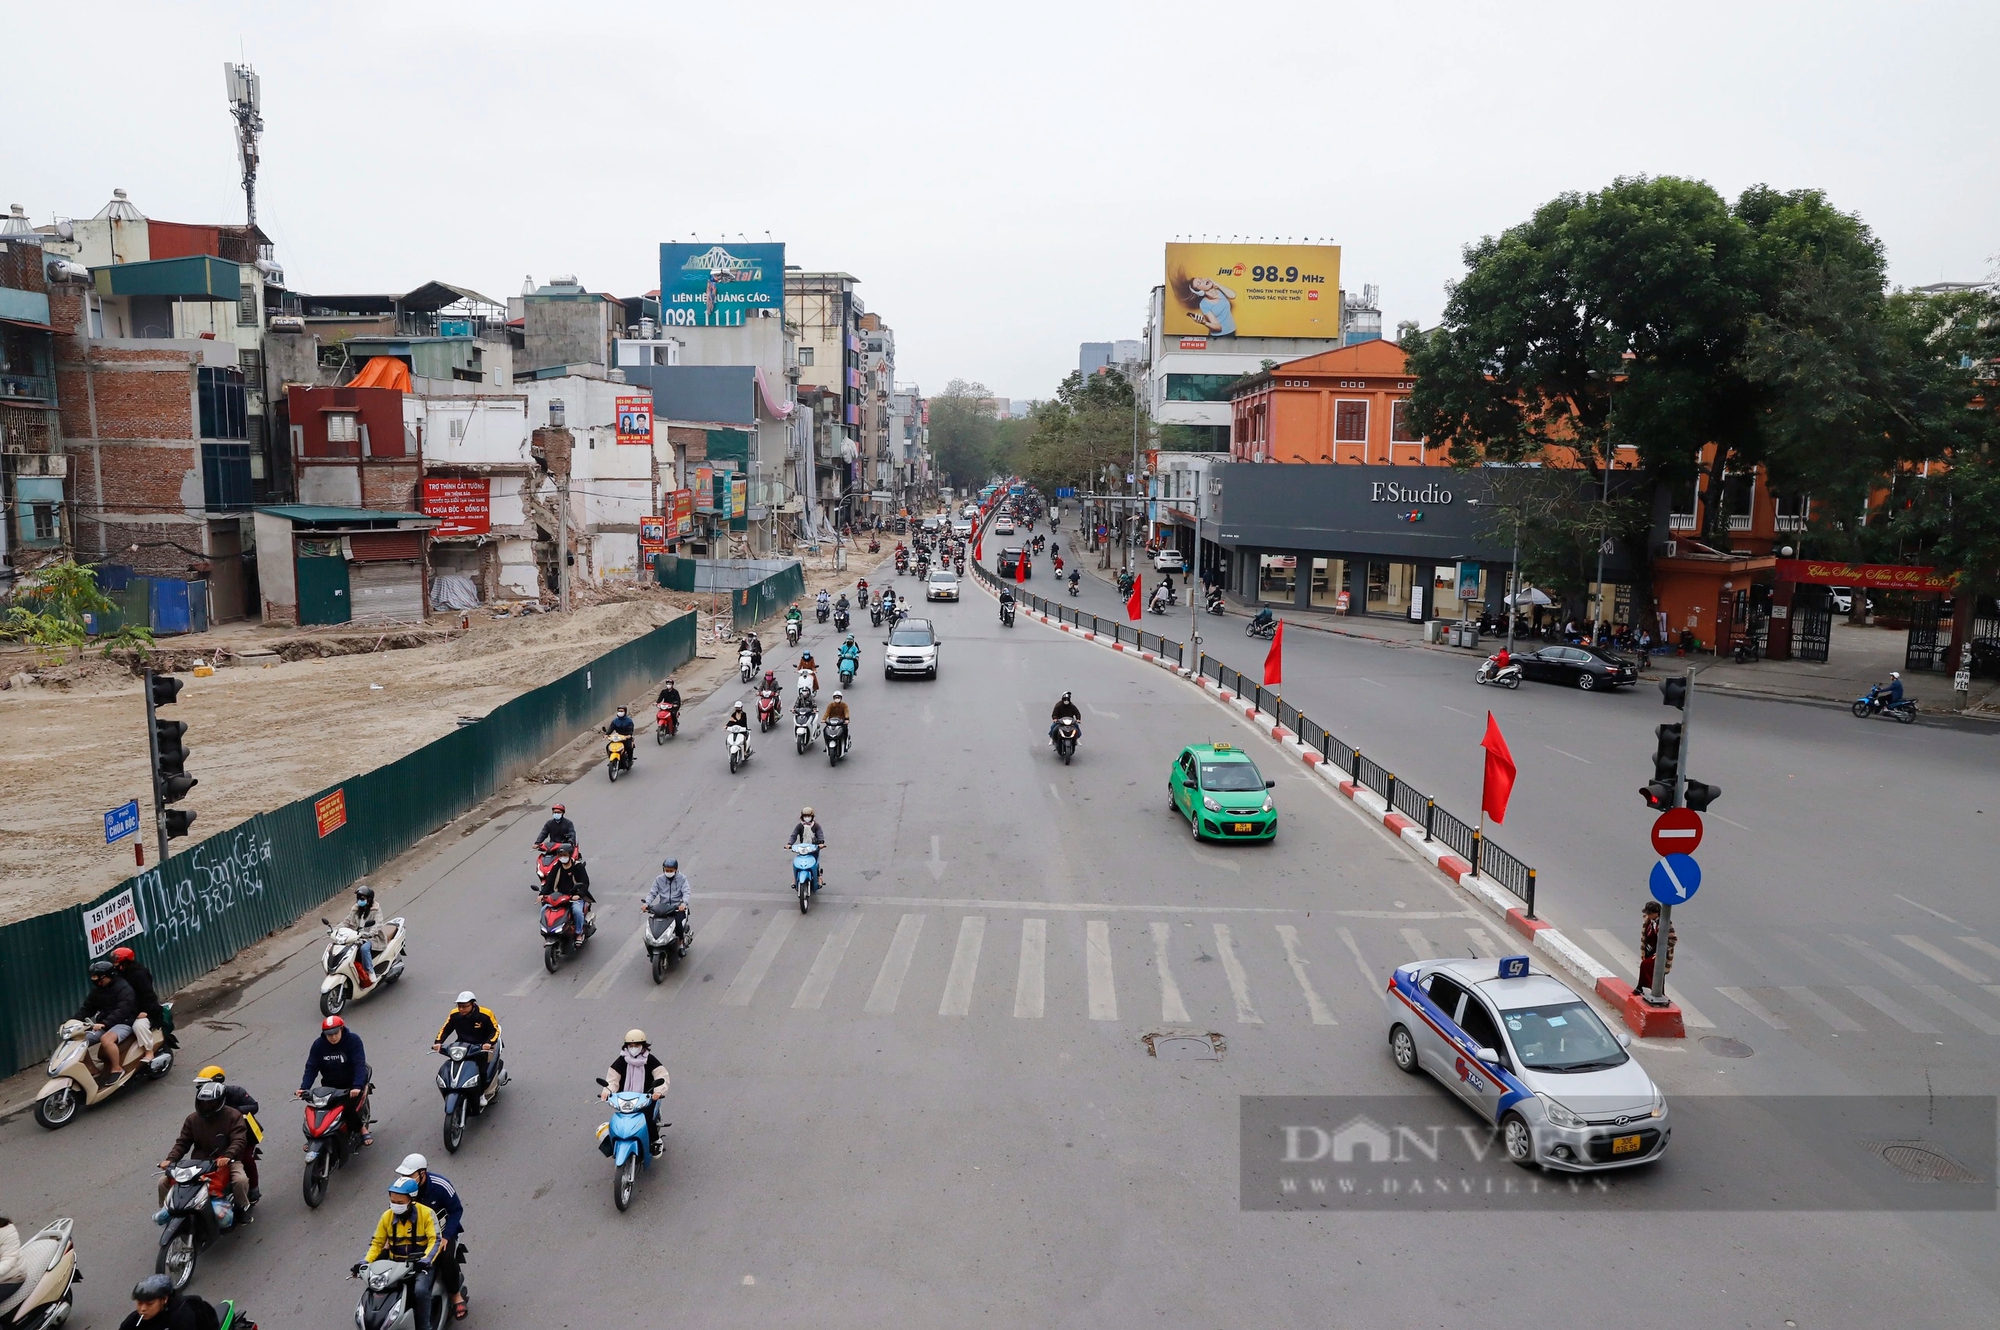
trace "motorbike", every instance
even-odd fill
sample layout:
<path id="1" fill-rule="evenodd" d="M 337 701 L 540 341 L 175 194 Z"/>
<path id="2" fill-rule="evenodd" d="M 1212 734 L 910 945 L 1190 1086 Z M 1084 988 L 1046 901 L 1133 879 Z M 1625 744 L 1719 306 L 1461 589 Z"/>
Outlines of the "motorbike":
<path id="1" fill-rule="evenodd" d="M 820 887 L 819 847 L 809 842 L 802 841 L 793 844 L 789 847 L 793 855 L 794 888 L 797 892 L 801 914 L 809 912 L 812 897 Z"/>
<path id="2" fill-rule="evenodd" d="M 873 553 L 879 553 L 881 548 L 880 540 L 871 538 L 868 544 L 868 552 Z"/>
<path id="3" fill-rule="evenodd" d="M 1166 613 L 1168 605 L 1167 598 L 1156 596 L 1149 601 L 1148 607 L 1151 613 L 1162 615 Z"/>
<path id="4" fill-rule="evenodd" d="M 788 645 L 797 646 L 802 638 L 803 624 L 802 618 L 791 618 L 786 621 L 785 632 Z"/>
<path id="5" fill-rule="evenodd" d="M 1015 602 L 1010 599 L 1000 601 L 999 612 L 1001 625 L 1010 628 L 1014 625 L 1015 611 Z"/>
<path id="6" fill-rule="evenodd" d="M 354 1317 L 358 1330 L 412 1330 L 416 1323 L 414 1299 L 419 1270 L 415 1262 L 384 1259 L 367 1264 L 353 1273 L 353 1277 L 365 1279 L 365 1291 Z M 440 1281 L 434 1280 L 430 1293 L 429 1324 L 439 1328 L 449 1323 L 448 1300 Z"/>
<path id="7" fill-rule="evenodd" d="M 1511 662 L 1503 668 L 1495 668 L 1495 657 L 1489 657 L 1476 669 L 1474 677 L 1477 684 L 1484 685 L 1491 684 L 1511 689 L 1518 689 L 1522 681 L 1522 668 L 1516 663 Z"/>
<path id="8" fill-rule="evenodd" d="M 1900 702 L 1892 703 L 1887 700 L 1886 691 L 1883 685 L 1872 685 L 1865 697 L 1857 699 L 1852 705 L 1852 714 L 1857 718 L 1866 719 L 1878 714 L 1885 714 L 1901 723 L 1908 724 L 1913 723 L 1919 706 L 1914 698 L 1906 697 Z"/>
<path id="9" fill-rule="evenodd" d="M 53 1130 L 72 1122 L 79 1110 L 104 1101 L 133 1079 L 157 1080 L 171 1069 L 174 1055 L 165 1045 L 165 1035 L 154 1032 L 148 1019 L 142 1015 L 133 1025 L 133 1035 L 120 1046 L 122 1075 L 107 1082 L 102 1078 L 103 1058 L 101 1035 L 81 1019 L 66 1020 L 58 1028 L 58 1045 L 46 1066 L 48 1078 L 36 1095 L 35 1119 L 43 1128 Z"/>
<path id="10" fill-rule="evenodd" d="M 899 551 L 895 560 L 895 567 L 898 575 L 907 575 L 908 563 L 907 555 Z"/>
<path id="11" fill-rule="evenodd" d="M 1069 593 L 1071 597 L 1077 597 L 1080 593 L 1079 589 L 1080 585 L 1078 580 L 1073 578 L 1067 583 Z"/>
<path id="12" fill-rule="evenodd" d="M 825 602 L 817 602 L 815 610 L 816 621 L 822 624 L 827 622 L 831 613 L 829 604 Z"/>
<path id="13" fill-rule="evenodd" d="M 754 669 L 754 662 L 752 653 L 746 648 L 739 651 L 739 676 L 742 683 L 747 684 L 751 681 Z"/>
<path id="14" fill-rule="evenodd" d="M 813 707 L 816 702 L 816 691 L 812 677 L 802 673 L 797 682 L 795 694 L 795 707 Z"/>
<path id="15" fill-rule="evenodd" d="M 810 701 L 803 696 L 793 712 L 797 750 L 803 756 L 813 744 L 813 730 L 816 717 L 816 712 Z"/>
<path id="16" fill-rule="evenodd" d="M 448 1152 L 456 1153 L 463 1142 L 468 1115 L 484 1115 L 510 1077 L 504 1063 L 502 1041 L 497 1037 L 489 1054 L 491 1070 L 484 1086 L 480 1085 L 481 1069 L 474 1055 L 479 1048 L 456 1040 L 440 1050 L 445 1060 L 436 1077 L 436 1084 L 443 1098 L 444 1113 L 443 1140 Z"/>
<path id="17" fill-rule="evenodd" d="M 1246 624 L 1246 636 L 1267 639 L 1273 637 L 1276 631 L 1278 620 L 1274 618 L 1268 619 L 1260 619 L 1254 618 Z"/>
<path id="18" fill-rule="evenodd" d="M 955 560 L 955 571 L 958 576 L 963 577 L 965 572 L 965 560 L 961 557 Z"/>
<path id="19" fill-rule="evenodd" d="M 658 704 L 656 712 L 656 744 L 663 745 L 670 738 L 677 736 L 678 722 L 678 704 Z"/>
<path id="20" fill-rule="evenodd" d="M 859 656 L 850 654 L 837 657 L 837 671 L 840 683 L 843 688 L 851 687 L 858 671 Z"/>
<path id="21" fill-rule="evenodd" d="M 54 1330 L 66 1320 L 73 1306 L 73 1284 L 82 1278 L 76 1264 L 72 1220 L 60 1217 L 23 1242 L 17 1254 L 20 1267 L 20 1283 L 0 1289 L 0 1326 L 7 1330 Z"/>
<path id="22" fill-rule="evenodd" d="M 1220 616 L 1226 613 L 1224 598 L 1220 592 L 1212 590 L 1207 597 L 1205 607 L 1210 614 Z"/>
<path id="23" fill-rule="evenodd" d="M 303 1199 L 309 1208 L 318 1208 L 326 1198 L 332 1169 L 343 1168 L 358 1149 L 363 1128 L 356 1099 L 350 1090 L 319 1086 L 305 1092 L 302 1129 L 305 1141 L 302 1185 Z"/>
<path id="24" fill-rule="evenodd" d="M 599 1151 L 614 1162 L 613 1199 L 618 1210 L 623 1213 L 630 1205 L 639 1168 L 651 1166 L 652 1148 L 646 1113 L 647 1094 L 621 1091 L 609 1095 L 610 1121 L 598 1127 L 596 1133 Z M 600 1087 L 609 1088 L 607 1080 L 599 1076 L 595 1081 Z"/>
<path id="25" fill-rule="evenodd" d="M 1732 652 L 1734 662 L 1738 664 L 1752 663 L 1761 658 L 1761 650 L 1755 636 L 1745 635 L 1736 639 Z"/>
<path id="26" fill-rule="evenodd" d="M 727 727 L 726 736 L 728 748 L 730 771 L 732 775 L 746 762 L 751 755 L 748 727 L 739 725 Z"/>
<path id="27" fill-rule="evenodd" d="M 1054 747 L 1065 765 L 1070 764 L 1080 739 L 1080 724 L 1075 718 L 1065 717 L 1056 722 L 1054 734 Z"/>
<path id="28" fill-rule="evenodd" d="M 869 612 L 872 625 L 877 627 L 881 626 L 883 615 L 882 603 L 878 600 L 869 604 Z"/>
<path id="29" fill-rule="evenodd" d="M 154 1273 L 166 1275 L 175 1291 L 184 1290 L 193 1277 L 200 1254 L 238 1224 L 238 1214 L 226 1184 L 227 1173 L 213 1160 L 183 1160 L 167 1170 L 173 1181 L 164 1207 L 156 1219 L 162 1226 Z"/>
<path id="30" fill-rule="evenodd" d="M 761 732 L 769 732 L 774 726 L 778 708 L 778 695 L 774 688 L 767 687 L 759 692 L 756 710 Z"/>
<path id="31" fill-rule="evenodd" d="M 834 625 L 836 632 L 843 633 L 847 632 L 851 623 L 850 612 L 845 608 L 840 608 L 835 610 L 834 619 Z"/>
<path id="32" fill-rule="evenodd" d="M 606 761 L 609 780 L 614 784 L 621 772 L 630 770 L 634 745 L 630 736 L 615 732 L 607 739 L 606 750 Z"/>
<path id="33" fill-rule="evenodd" d="M 572 905 L 579 897 L 563 892 L 545 893 L 540 896 L 541 912 L 540 930 L 543 941 L 544 964 L 548 973 L 555 973 L 563 959 L 580 951 L 594 931 L 589 924 L 590 909 L 587 902 L 585 930 L 581 935 L 577 933 Z"/>
<path id="34" fill-rule="evenodd" d="M 359 932 L 344 925 L 334 925 L 324 918 L 320 922 L 329 929 L 329 939 L 321 957 L 324 972 L 319 1001 L 321 1013 L 327 1016 L 340 1014 L 350 1002 L 367 998 L 399 980 L 405 968 L 406 925 L 402 916 L 387 920 L 387 941 L 371 949 L 371 962 L 375 977 L 373 984 L 361 986 L 358 964 Z"/>
<path id="35" fill-rule="evenodd" d="M 659 984 L 678 960 L 684 958 L 691 942 L 691 932 L 685 928 L 685 914 L 678 912 L 662 915 L 645 911 L 645 944 L 654 983 Z"/>
<path id="36" fill-rule="evenodd" d="M 1129 571 L 1121 570 L 1117 575 L 1117 586 L 1121 597 L 1129 597 L 1135 579 L 1133 574 Z"/>
<path id="37" fill-rule="evenodd" d="M 836 716 L 826 721 L 822 728 L 823 737 L 829 760 L 830 766 L 837 766 L 846 753 L 848 746 L 848 726 L 845 720 Z"/>

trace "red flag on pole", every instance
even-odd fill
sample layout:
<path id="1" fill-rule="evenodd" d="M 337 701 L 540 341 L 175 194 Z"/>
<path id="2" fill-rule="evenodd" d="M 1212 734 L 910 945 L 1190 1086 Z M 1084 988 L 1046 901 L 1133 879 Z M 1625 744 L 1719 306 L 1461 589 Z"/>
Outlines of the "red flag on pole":
<path id="1" fill-rule="evenodd" d="M 1029 554 L 1027 549 L 1023 548 L 1018 556 L 1015 578 L 1016 583 L 1024 584 L 1028 578 L 1029 564 Z"/>
<path id="2" fill-rule="evenodd" d="M 1142 579 L 1136 576 L 1133 580 L 1132 590 L 1126 603 L 1126 607 L 1129 619 L 1135 622 L 1140 621 L 1142 614 Z"/>
<path id="3" fill-rule="evenodd" d="M 983 532 L 976 538 L 973 553 L 973 558 L 975 563 L 979 562 L 983 560 Z"/>
<path id="4" fill-rule="evenodd" d="M 1480 745 L 1486 752 L 1481 811 L 1497 824 L 1502 823 L 1516 778 L 1516 764 L 1499 727 L 1489 710 L 1487 729 Z"/>
<path id="5" fill-rule="evenodd" d="M 1274 686 L 1282 684 L 1282 639 L 1284 628 L 1284 622 L 1281 618 L 1276 625 L 1270 647 L 1265 658 L 1262 681 L 1265 685 Z"/>

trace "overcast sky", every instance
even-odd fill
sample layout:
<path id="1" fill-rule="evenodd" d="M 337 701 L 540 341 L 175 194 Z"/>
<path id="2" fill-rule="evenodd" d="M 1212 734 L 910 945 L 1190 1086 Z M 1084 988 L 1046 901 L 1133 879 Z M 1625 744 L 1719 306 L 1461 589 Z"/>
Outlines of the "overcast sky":
<path id="1" fill-rule="evenodd" d="M 36 220 L 92 214 L 121 186 L 149 217 L 240 222 L 243 210 L 220 66 L 245 54 L 263 78 L 266 132 L 259 212 L 295 290 L 402 291 L 434 277 L 503 298 L 559 272 L 623 296 L 657 287 L 659 240 L 773 237 L 796 264 L 849 271 L 898 336 L 898 379 L 934 392 L 955 376 L 983 381 L 1001 396 L 1044 397 L 1076 362 L 1077 342 L 1139 336 L 1166 241 L 1177 236 L 1328 237 L 1342 245 L 1343 286 L 1380 285 L 1385 324 L 1435 320 L 1465 242 L 1519 221 L 1548 196 L 1639 173 L 1699 176 L 1730 196 L 1751 183 L 1822 188 L 1885 240 L 1897 283 L 1988 277 L 2000 244 L 1991 62 L 2000 45 L 2000 4 L 1956 4 L 1255 4 L 772 5 L 674 2 L 622 11 L 495 0 L 448 5 L 99 4 L 64 12 L 0 54 L 11 118 L 2 203 L 22 202 Z"/>

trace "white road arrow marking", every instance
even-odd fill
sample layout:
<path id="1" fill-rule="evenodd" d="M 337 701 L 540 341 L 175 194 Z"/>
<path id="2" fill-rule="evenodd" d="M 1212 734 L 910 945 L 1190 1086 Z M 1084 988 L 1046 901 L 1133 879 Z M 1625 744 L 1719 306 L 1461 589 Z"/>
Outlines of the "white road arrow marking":
<path id="1" fill-rule="evenodd" d="M 941 882 L 945 869 L 945 865 L 940 856 L 940 838 L 934 834 L 930 839 L 930 858 L 926 865 L 932 875 L 935 882 Z"/>

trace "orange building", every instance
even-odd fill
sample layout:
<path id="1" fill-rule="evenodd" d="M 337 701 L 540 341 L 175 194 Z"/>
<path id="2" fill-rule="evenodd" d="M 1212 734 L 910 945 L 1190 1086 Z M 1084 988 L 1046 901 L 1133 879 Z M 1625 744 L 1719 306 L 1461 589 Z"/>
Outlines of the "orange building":
<path id="1" fill-rule="evenodd" d="M 1407 372 L 1405 352 L 1393 342 L 1376 339 L 1283 363 L 1247 380 L 1232 396 L 1231 458 L 1237 461 L 1291 463 L 1443 465 L 1446 449 L 1426 446 L 1405 424 L 1406 400 L 1414 384 Z"/>

